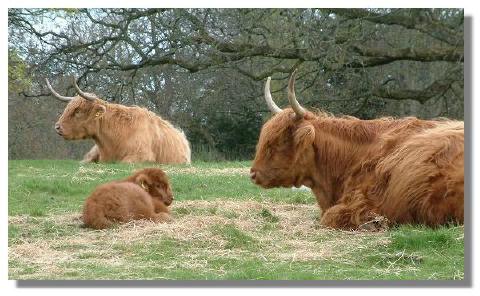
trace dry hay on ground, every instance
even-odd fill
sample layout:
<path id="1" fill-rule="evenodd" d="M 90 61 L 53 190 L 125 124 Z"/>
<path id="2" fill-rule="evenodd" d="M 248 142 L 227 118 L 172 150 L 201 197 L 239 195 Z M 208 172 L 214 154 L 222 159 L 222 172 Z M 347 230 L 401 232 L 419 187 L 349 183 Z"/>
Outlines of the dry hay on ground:
<path id="1" fill-rule="evenodd" d="M 133 245 L 143 245 L 146 251 L 152 245 L 167 240 L 173 240 L 182 244 L 184 250 L 178 253 L 176 262 L 169 262 L 165 268 L 208 268 L 208 258 L 258 258 L 262 260 L 280 262 L 292 262 L 316 260 L 339 260 L 343 262 L 355 259 L 355 253 L 363 249 L 374 248 L 389 242 L 385 233 L 342 232 L 322 228 L 318 222 L 318 209 L 316 205 L 285 204 L 251 201 L 227 201 L 223 200 L 205 201 L 176 201 L 172 208 L 174 221 L 166 224 L 157 224 L 150 221 L 135 221 L 105 230 L 93 230 L 82 227 L 80 214 L 63 214 L 34 218 L 27 216 L 9 216 L 9 225 L 13 225 L 26 233 L 35 233 L 36 229 L 46 224 L 61 229 L 67 227 L 68 231 L 51 232 L 39 237 L 24 236 L 12 239 L 9 245 L 9 260 L 20 266 L 35 266 L 38 270 L 34 273 L 40 276 L 57 275 L 64 265 L 87 260 L 90 263 L 106 266 L 119 266 L 126 263 L 131 255 L 128 251 L 119 253 L 118 249 L 127 249 Z M 225 227 L 233 227 L 252 240 L 255 247 L 243 246 L 229 246 L 229 238 L 220 231 Z M 10 272 L 15 272 L 15 267 Z"/>

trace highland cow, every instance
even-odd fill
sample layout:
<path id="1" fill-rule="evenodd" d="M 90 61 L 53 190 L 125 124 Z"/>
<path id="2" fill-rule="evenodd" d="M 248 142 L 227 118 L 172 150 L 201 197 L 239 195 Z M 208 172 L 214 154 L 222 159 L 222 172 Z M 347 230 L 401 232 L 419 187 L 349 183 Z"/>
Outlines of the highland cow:
<path id="1" fill-rule="evenodd" d="M 51 92 L 57 99 L 69 102 L 55 126 L 56 132 L 66 140 L 87 139 L 93 139 L 96 145 L 85 155 L 83 162 L 111 162 L 115 161 L 124 162 L 154 162 L 170 164 L 175 163 L 191 163 L 191 151 L 189 143 L 182 131 L 176 128 L 172 124 L 146 109 L 135 106 L 129 107 L 118 104 L 109 103 L 99 98 L 94 94 L 82 92 L 74 80 L 74 85 L 79 95 L 75 97 L 60 96 L 51 86 L 46 78 L 47 85 Z"/>
<path id="2" fill-rule="evenodd" d="M 265 123 L 261 131 L 250 176 L 253 182 L 264 188 L 299 186 L 304 185 L 311 188 L 322 211 L 321 223 L 328 227 L 352 230 L 357 229 L 380 217 L 385 217 L 392 224 L 425 224 L 433 227 L 451 222 L 463 224 L 464 216 L 464 122 L 451 120 L 423 120 L 411 117 L 397 119 L 383 118 L 372 120 L 362 120 L 352 117 L 336 117 L 322 112 L 312 113 L 303 108 L 296 99 L 294 88 L 295 71 L 290 78 L 288 86 L 288 97 L 291 107 L 282 111 L 274 102 L 270 93 L 270 77 L 265 84 L 265 97 L 268 107 L 275 115 Z"/>
<path id="3" fill-rule="evenodd" d="M 96 229 L 102 229 L 107 228 L 116 223 L 124 223 L 134 220 L 145 219 L 149 219 L 156 222 L 167 222 L 171 220 L 168 207 L 173 202 L 173 196 L 169 180 L 165 173 L 162 170 L 154 168 L 147 168 L 139 171 L 125 179 L 118 181 L 114 181 L 98 186 L 85 202 L 83 212 L 83 221 L 86 226 Z"/>

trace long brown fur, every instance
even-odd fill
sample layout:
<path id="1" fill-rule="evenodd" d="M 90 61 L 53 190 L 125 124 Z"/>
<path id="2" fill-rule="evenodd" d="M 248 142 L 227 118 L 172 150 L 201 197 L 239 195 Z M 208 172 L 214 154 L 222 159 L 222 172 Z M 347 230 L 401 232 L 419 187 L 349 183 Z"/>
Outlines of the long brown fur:
<path id="1" fill-rule="evenodd" d="M 189 143 L 182 131 L 176 128 L 172 124 L 146 109 L 135 106 L 129 107 L 118 104 L 108 103 L 99 99 L 91 101 L 78 96 L 68 103 L 57 123 L 60 127 L 62 136 L 68 140 L 92 138 L 96 144 L 84 158 L 84 162 L 98 161 L 103 162 L 119 161 L 126 162 L 191 163 L 191 152 Z"/>
<path id="2" fill-rule="evenodd" d="M 281 186 L 285 187 L 305 185 L 311 188 L 323 213 L 321 223 L 328 227 L 344 229 L 356 229 L 361 225 L 379 216 L 384 216 L 393 224 L 423 224 L 435 226 L 451 222 L 463 223 L 464 214 L 464 125 L 462 121 L 440 120 L 422 120 L 412 117 L 399 119 L 385 118 L 373 120 L 361 120 L 354 118 L 339 118 L 321 113 L 316 115 L 308 111 L 302 119 L 295 119 L 295 113 L 290 109 L 286 109 L 269 120 L 262 128 L 252 169 L 252 178 L 255 183 L 266 188 Z"/>
<path id="3" fill-rule="evenodd" d="M 168 222 L 170 218 L 168 206 L 173 202 L 173 196 L 169 180 L 165 173 L 161 170 L 156 168 L 148 168 L 139 171 L 125 179 L 118 181 L 114 181 L 98 186 L 85 202 L 83 212 L 83 221 L 86 226 L 96 229 L 102 229 L 107 228 L 116 223 L 123 223 L 134 220 L 145 219 L 150 219 L 156 222 Z"/>

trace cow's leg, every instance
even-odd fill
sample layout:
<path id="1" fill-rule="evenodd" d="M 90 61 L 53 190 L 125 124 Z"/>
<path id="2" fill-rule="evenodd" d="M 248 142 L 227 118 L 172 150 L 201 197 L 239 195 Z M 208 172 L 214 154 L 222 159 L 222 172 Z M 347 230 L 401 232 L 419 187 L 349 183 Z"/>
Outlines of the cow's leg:
<path id="1" fill-rule="evenodd" d="M 358 227 L 351 222 L 352 214 L 350 209 L 344 204 L 338 204 L 330 208 L 323 213 L 320 223 L 325 226 L 330 228 L 352 230 Z"/>
<path id="2" fill-rule="evenodd" d="M 374 231 L 385 230 L 388 226 L 388 219 L 377 214 L 375 212 L 364 200 L 354 200 L 347 203 L 340 203 L 330 208 L 322 215 L 321 224 L 327 227 L 336 229 L 353 230 L 363 230 Z"/>
<path id="3" fill-rule="evenodd" d="M 82 161 L 81 162 L 83 163 L 98 162 L 100 154 L 98 150 L 98 146 L 96 145 L 94 145 L 90 150 L 90 151 L 85 154 Z"/>
<path id="4" fill-rule="evenodd" d="M 322 214 L 326 212 L 333 204 L 331 199 L 329 195 L 320 187 L 315 187 L 311 188 L 316 198 L 317 203 L 320 208 L 322 212 Z"/>

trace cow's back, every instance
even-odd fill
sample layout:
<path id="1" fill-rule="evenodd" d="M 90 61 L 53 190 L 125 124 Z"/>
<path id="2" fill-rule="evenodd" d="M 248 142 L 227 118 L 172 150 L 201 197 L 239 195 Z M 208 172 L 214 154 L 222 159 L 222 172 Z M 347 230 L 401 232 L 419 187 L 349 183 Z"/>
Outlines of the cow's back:
<path id="1" fill-rule="evenodd" d="M 173 164 L 178 163 L 191 163 L 191 152 L 190 145 L 184 133 L 181 129 L 177 128 L 170 123 L 158 117 L 156 119 L 156 128 L 155 133 L 158 137 L 156 141 L 152 143 L 152 148 L 156 162 Z"/>
<path id="2" fill-rule="evenodd" d="M 106 145 L 100 149 L 100 161 L 148 162 L 171 163 L 190 163 L 190 156 L 191 154 L 189 144 L 183 132 L 174 127 L 171 123 L 163 119 L 147 109 L 136 106 L 129 107 L 121 106 L 117 106 L 115 112 L 112 112 L 105 120 L 106 127 L 102 127 L 103 130 L 116 131 L 108 137 L 115 139 L 116 145 Z"/>

